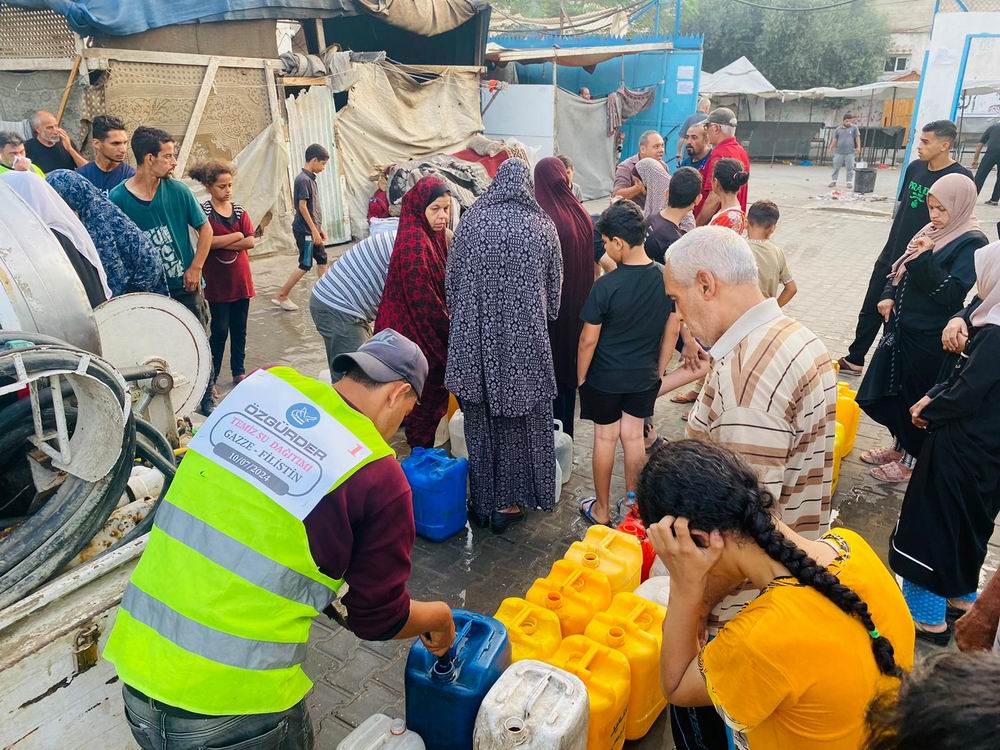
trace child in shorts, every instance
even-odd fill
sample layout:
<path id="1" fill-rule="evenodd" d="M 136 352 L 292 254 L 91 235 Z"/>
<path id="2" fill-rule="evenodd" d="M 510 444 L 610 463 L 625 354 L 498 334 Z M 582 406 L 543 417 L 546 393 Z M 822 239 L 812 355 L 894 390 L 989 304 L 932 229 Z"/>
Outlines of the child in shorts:
<path id="1" fill-rule="evenodd" d="M 328 267 L 328 259 L 325 247 L 327 236 L 321 227 L 323 223 L 316 176 L 325 169 L 330 159 L 329 151 L 320 144 L 311 144 L 305 151 L 305 165 L 294 181 L 293 196 L 295 215 L 292 225 L 292 231 L 299 253 L 299 264 L 271 302 L 285 311 L 295 311 L 299 307 L 288 298 L 291 290 L 315 264 L 318 276 L 322 277 Z"/>
<path id="2" fill-rule="evenodd" d="M 764 297 L 777 298 L 778 307 L 784 307 L 797 292 L 797 286 L 790 273 L 783 250 L 770 240 L 776 229 L 780 214 L 776 204 L 768 200 L 760 200 L 751 205 L 748 212 L 748 243 L 757 263 L 759 275 L 759 286 Z"/>
<path id="3" fill-rule="evenodd" d="M 581 313 L 584 324 L 578 351 L 578 377 L 580 385 L 581 417 L 594 422 L 593 472 L 595 495 L 580 502 L 580 512 L 589 523 L 611 525 L 613 520 L 609 502 L 611 479 L 617 444 L 621 443 L 624 452 L 626 493 L 633 492 L 645 460 L 643 420 L 652 416 L 663 374 L 671 356 L 675 337 L 666 335 L 671 306 L 665 291 L 662 266 L 648 258 L 644 248 L 647 226 L 642 210 L 633 201 L 621 200 L 608 207 L 597 222 L 606 253 L 616 263 L 616 268 L 596 281 Z"/>

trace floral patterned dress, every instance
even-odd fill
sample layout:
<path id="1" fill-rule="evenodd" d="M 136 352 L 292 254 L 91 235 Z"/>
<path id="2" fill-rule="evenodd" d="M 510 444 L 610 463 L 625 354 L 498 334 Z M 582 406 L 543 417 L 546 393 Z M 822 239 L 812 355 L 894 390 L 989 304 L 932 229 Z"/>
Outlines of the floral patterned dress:
<path id="1" fill-rule="evenodd" d="M 547 324 L 558 317 L 563 267 L 558 235 L 552 221 L 539 206 L 533 194 L 530 167 L 521 159 L 509 159 L 501 166 L 491 187 L 466 213 L 456 231 L 447 264 L 446 293 L 452 316 L 445 383 L 462 403 L 470 462 L 470 478 L 473 512 L 482 516 L 512 505 L 550 510 L 554 504 L 555 466 L 552 408 L 556 385 Z"/>

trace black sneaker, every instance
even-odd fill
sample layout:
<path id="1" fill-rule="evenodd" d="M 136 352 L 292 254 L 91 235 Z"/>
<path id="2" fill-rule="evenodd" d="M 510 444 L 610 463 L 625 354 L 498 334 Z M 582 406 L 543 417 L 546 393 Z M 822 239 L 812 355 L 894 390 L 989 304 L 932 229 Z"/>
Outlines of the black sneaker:
<path id="1" fill-rule="evenodd" d="M 207 417 L 211 415 L 217 407 L 215 396 L 208 392 L 202 400 L 198 410 L 203 416 Z"/>
<path id="2" fill-rule="evenodd" d="M 944 632 L 931 632 L 917 627 L 915 630 L 916 638 L 940 647 L 946 647 L 952 639 L 952 631 L 950 626 Z"/>

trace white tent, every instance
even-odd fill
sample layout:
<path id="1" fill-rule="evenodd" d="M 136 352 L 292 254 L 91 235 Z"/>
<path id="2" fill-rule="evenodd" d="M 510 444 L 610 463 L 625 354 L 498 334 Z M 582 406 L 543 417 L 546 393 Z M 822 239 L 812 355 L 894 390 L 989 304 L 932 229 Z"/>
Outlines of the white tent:
<path id="1" fill-rule="evenodd" d="M 861 99 L 894 95 L 894 92 L 903 91 L 915 91 L 919 84 L 915 81 L 882 81 L 873 83 L 840 89 L 832 87 L 818 87 L 802 90 L 777 91 L 778 97 L 788 101 L 796 99 L 849 98 Z"/>
<path id="2" fill-rule="evenodd" d="M 743 56 L 712 74 L 701 72 L 700 93 L 706 95 L 753 95 L 771 98 L 778 96 L 779 92 L 775 88 L 745 56 Z"/>

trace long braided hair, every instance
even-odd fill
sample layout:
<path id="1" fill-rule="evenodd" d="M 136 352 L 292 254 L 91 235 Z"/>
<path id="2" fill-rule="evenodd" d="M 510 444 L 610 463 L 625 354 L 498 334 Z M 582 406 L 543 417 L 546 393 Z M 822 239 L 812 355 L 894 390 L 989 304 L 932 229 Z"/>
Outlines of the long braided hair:
<path id="1" fill-rule="evenodd" d="M 715 530 L 740 534 L 752 540 L 774 560 L 784 565 L 799 582 L 815 589 L 847 614 L 858 619 L 870 635 L 873 654 L 880 671 L 885 675 L 901 677 L 903 673 L 894 658 L 894 649 L 888 638 L 879 634 L 866 603 L 851 589 L 781 534 L 775 520 L 775 500 L 769 492 L 761 487 L 755 474 L 736 454 L 724 448 L 700 441 L 684 440 L 665 446 L 652 455 L 641 475 L 637 489 L 639 512 L 645 524 L 650 525 L 668 515 L 687 518 L 691 528 L 708 532 Z"/>

